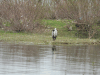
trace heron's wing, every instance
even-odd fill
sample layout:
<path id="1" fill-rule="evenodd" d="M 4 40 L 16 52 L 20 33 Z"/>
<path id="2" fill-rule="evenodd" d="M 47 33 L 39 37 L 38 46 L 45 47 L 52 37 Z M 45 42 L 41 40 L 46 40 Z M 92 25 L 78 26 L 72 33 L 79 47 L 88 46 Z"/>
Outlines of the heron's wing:
<path id="1" fill-rule="evenodd" d="M 55 30 L 55 36 L 57 36 L 57 30 Z"/>

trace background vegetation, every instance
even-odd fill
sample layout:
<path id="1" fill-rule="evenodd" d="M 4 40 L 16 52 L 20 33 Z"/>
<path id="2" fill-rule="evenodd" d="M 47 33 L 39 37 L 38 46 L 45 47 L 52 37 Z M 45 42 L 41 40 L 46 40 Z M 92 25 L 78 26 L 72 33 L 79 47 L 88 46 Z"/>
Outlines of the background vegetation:
<path id="1" fill-rule="evenodd" d="M 0 28 L 6 31 L 15 32 L 25 32 L 40 33 L 51 34 L 51 30 L 55 27 L 58 29 L 59 35 L 60 36 L 78 37 L 81 38 L 99 38 L 100 34 L 100 0 L 2 0 L 0 3 Z"/>

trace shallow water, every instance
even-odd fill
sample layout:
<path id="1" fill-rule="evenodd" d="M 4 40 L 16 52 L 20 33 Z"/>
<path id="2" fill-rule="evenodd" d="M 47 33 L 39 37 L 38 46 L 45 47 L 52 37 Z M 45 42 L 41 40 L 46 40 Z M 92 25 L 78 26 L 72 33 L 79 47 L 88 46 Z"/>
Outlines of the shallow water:
<path id="1" fill-rule="evenodd" d="M 0 42 L 0 75 L 100 75 L 100 45 L 86 45 L 82 46 L 77 45 L 71 46 L 61 46 L 43 45 L 24 45 L 12 44 Z"/>

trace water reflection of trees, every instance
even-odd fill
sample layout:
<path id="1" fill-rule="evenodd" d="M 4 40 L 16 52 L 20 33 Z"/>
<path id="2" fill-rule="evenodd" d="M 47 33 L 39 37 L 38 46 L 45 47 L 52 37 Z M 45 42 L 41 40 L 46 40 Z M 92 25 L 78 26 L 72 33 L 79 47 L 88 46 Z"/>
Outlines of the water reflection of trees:
<path id="1" fill-rule="evenodd" d="M 99 47 L 100 48 L 99 46 L 93 46 L 89 45 L 91 46 L 87 45 L 89 46 L 86 45 L 84 46 L 71 46 L 65 47 L 66 49 L 66 60 L 71 62 L 72 63 L 76 65 L 79 65 L 77 67 L 80 65 L 80 66 L 83 65 L 85 66 L 83 67 L 85 70 L 89 70 L 86 68 L 91 68 L 91 69 L 93 72 L 93 74 L 97 73 L 100 67 L 97 67 L 98 64 L 99 66 L 100 61 L 99 57 L 100 58 L 99 54 L 100 55 Z"/>
<path id="2" fill-rule="evenodd" d="M 11 44 L 5 44 L 4 48 L 2 49 L 6 51 L 2 53 L 4 53 L 3 57 L 6 57 L 4 58 L 8 60 L 12 59 L 10 60 L 14 61 L 13 60 L 17 62 L 33 62 L 31 61 L 37 62 L 37 59 L 41 58 L 39 56 L 39 47 L 35 45 L 25 45 Z M 5 55 L 6 55 L 7 56 L 5 56 Z M 8 59 L 8 58 L 9 58 L 10 59 Z"/>
<path id="3" fill-rule="evenodd" d="M 7 63 L 18 62 L 22 62 L 22 65 L 24 61 L 25 62 L 29 64 L 31 65 L 29 66 L 34 65 L 36 68 L 37 66 L 37 65 L 42 67 L 47 67 L 47 69 L 49 64 L 49 68 L 51 67 L 51 69 L 52 69 L 55 64 L 55 68 L 54 69 L 56 68 L 58 70 L 62 70 L 62 68 L 68 72 L 71 72 L 75 70 L 73 69 L 79 70 L 78 73 L 81 73 L 80 68 L 82 71 L 83 72 L 88 72 L 92 71 L 93 72 L 92 74 L 96 75 L 96 74 L 98 71 L 100 67 L 99 68 L 100 58 L 99 60 L 100 56 L 100 49 L 99 51 L 100 47 L 98 45 L 96 46 L 87 45 L 81 46 L 77 45 L 79 46 L 53 46 L 55 45 L 51 46 L 46 46 L 42 45 L 44 46 L 34 45 L 23 45 L 7 44 L 2 44 L 2 46 L 0 45 L 2 50 L 0 50 L 2 53 L 2 60 L 4 63 L 5 65 L 5 61 Z M 54 63 L 52 67 L 51 65 L 52 63 L 53 61 Z M 46 64 L 47 66 L 46 66 L 45 66 L 45 62 Z M 53 60 L 50 59 L 54 58 L 53 59 Z M 77 72 L 76 70 L 75 72 Z M 30 62 L 32 63 L 29 63 Z"/>

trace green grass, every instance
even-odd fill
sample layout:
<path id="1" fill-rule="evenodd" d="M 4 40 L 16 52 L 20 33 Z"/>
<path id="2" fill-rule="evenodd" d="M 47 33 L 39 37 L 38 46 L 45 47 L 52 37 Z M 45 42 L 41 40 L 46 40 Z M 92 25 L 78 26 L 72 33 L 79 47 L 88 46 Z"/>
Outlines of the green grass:
<path id="1" fill-rule="evenodd" d="M 0 41 L 14 42 L 19 43 L 33 44 L 37 45 L 35 44 L 49 44 L 50 45 L 55 44 L 59 45 L 57 44 L 99 44 L 99 40 L 93 39 L 81 39 L 77 38 L 63 37 L 65 36 L 60 37 L 58 36 L 56 41 L 52 41 L 52 37 L 49 35 L 45 36 L 44 34 L 39 35 L 41 34 L 34 34 L 30 33 L 32 34 L 24 33 L 16 33 L 4 32 L 0 32 L 1 37 L 0 35 Z"/>
<path id="2" fill-rule="evenodd" d="M 63 27 L 67 24 L 63 22 L 60 20 L 43 20 L 43 21 L 45 25 L 46 26 L 47 26 L 59 29 L 63 28 Z"/>
<path id="3" fill-rule="evenodd" d="M 0 31 L 0 41 L 13 42 L 20 43 L 33 44 L 37 45 L 35 44 L 48 44 L 50 45 L 55 44 L 59 45 L 57 44 L 99 44 L 100 42 L 100 40 L 98 39 L 80 39 L 75 36 L 75 31 L 68 31 L 66 27 L 65 28 L 66 24 L 72 24 L 71 21 L 72 20 L 43 20 L 43 24 L 46 26 L 47 26 L 47 29 L 46 29 L 45 33 L 40 33 L 42 34 L 36 33 L 26 33 L 22 32 L 18 33 L 11 32 L 7 32 L 3 30 Z M 56 40 L 57 41 L 52 41 L 51 32 L 53 28 L 54 30 L 55 26 L 58 30 L 58 36 Z M 48 27 L 52 27 L 50 28 L 48 28 Z"/>
<path id="4" fill-rule="evenodd" d="M 65 20 L 67 19 L 61 20 L 49 20 L 51 19 L 47 20 L 43 19 L 45 20 L 42 20 L 44 26 L 45 25 L 47 27 L 50 32 L 47 33 L 46 31 L 46 34 L 50 33 L 48 34 L 51 34 L 51 31 L 55 28 L 57 28 L 58 32 L 59 37 L 60 36 L 69 37 L 75 37 L 75 35 L 76 31 L 70 31 L 72 32 L 68 31 L 67 26 L 67 25 L 71 25 L 74 29 L 75 27 L 73 26 L 75 26 L 72 22 L 72 20 Z"/>

